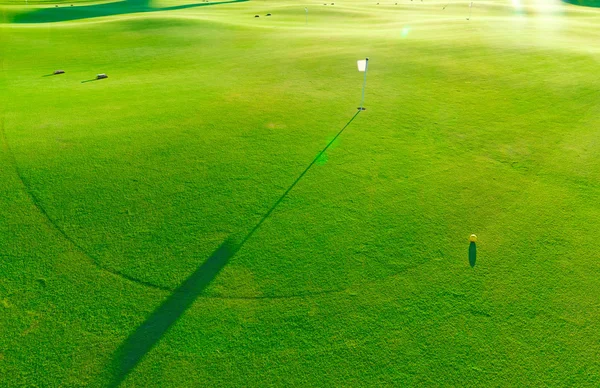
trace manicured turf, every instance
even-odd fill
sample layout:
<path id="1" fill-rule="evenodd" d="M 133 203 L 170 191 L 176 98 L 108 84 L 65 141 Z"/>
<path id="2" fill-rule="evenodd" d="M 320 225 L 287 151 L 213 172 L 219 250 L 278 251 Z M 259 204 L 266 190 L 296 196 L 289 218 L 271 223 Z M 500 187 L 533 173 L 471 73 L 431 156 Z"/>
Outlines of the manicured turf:
<path id="1" fill-rule="evenodd" d="M 373 1 L 297 2 L 290 0 L 210 3 L 148 2 L 5 2 L 0 3 L 0 262 L 0 386 L 8 386 L 364 386 L 448 385 L 453 386 L 598 386 L 600 382 L 599 264 L 600 230 L 600 48 L 600 9 L 557 3 L 476 1 L 468 22 L 468 2 Z M 356 59 L 370 57 L 365 111 L 357 114 L 363 75 L 356 70 Z M 476 261 L 467 238 L 477 233 Z M 97 73 L 108 73 L 109 79 L 94 81 Z"/>

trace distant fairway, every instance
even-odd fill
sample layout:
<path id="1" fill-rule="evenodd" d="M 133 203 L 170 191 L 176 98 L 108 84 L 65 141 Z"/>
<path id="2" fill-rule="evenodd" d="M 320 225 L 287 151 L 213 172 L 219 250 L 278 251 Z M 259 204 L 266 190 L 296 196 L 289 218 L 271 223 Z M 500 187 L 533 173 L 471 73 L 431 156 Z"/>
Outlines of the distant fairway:
<path id="1" fill-rule="evenodd" d="M 469 21 L 469 1 L 362 1 L 308 2 L 259 0 L 207 3 L 164 1 L 93 2 L 0 0 L 0 223 L 0 386 L 244 387 L 251 386 L 600 386 L 600 45 L 600 8 L 538 1 L 475 1 Z M 363 81 L 355 60 L 370 57 L 364 112 L 356 115 Z M 477 234 L 477 260 L 469 256 L 469 234 Z M 108 73 L 109 79 L 93 80 L 98 73 Z"/>

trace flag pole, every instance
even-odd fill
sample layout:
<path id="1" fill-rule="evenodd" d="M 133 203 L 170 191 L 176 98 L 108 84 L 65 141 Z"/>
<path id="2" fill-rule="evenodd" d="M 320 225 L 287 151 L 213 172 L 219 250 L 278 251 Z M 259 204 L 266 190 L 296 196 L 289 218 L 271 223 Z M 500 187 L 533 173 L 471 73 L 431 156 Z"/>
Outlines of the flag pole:
<path id="1" fill-rule="evenodd" d="M 366 61 L 365 64 L 364 78 L 362 92 L 360 107 L 357 109 L 363 111 L 367 108 L 363 108 L 365 92 L 367 75 L 368 66 L 368 62 L 369 58 L 368 57 L 364 60 Z"/>

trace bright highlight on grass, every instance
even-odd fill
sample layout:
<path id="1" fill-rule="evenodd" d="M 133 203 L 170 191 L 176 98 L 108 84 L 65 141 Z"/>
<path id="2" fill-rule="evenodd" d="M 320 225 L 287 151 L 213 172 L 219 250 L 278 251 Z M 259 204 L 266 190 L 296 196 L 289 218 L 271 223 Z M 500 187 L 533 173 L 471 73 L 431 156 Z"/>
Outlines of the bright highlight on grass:
<path id="1" fill-rule="evenodd" d="M 410 31 L 410 28 L 408 27 L 403 27 L 401 32 L 401 36 L 402 38 L 406 38 L 408 35 Z"/>

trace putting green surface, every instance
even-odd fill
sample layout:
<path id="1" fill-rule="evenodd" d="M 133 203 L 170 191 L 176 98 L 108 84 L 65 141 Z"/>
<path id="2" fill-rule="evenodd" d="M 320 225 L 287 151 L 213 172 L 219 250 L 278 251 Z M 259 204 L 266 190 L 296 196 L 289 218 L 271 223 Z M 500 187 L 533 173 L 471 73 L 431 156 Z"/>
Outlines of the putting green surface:
<path id="1" fill-rule="evenodd" d="M 369 2 L 224 1 L 219 3 L 160 1 L 88 2 L 0 1 L 0 241 L 0 386 L 441 386 L 598 386 L 600 382 L 600 262 L 600 88 L 599 9 L 559 3 L 491 1 L 464 2 L 403 1 Z M 365 111 L 357 113 L 363 79 L 355 60 L 369 57 Z M 477 233 L 476 261 L 468 237 Z"/>

